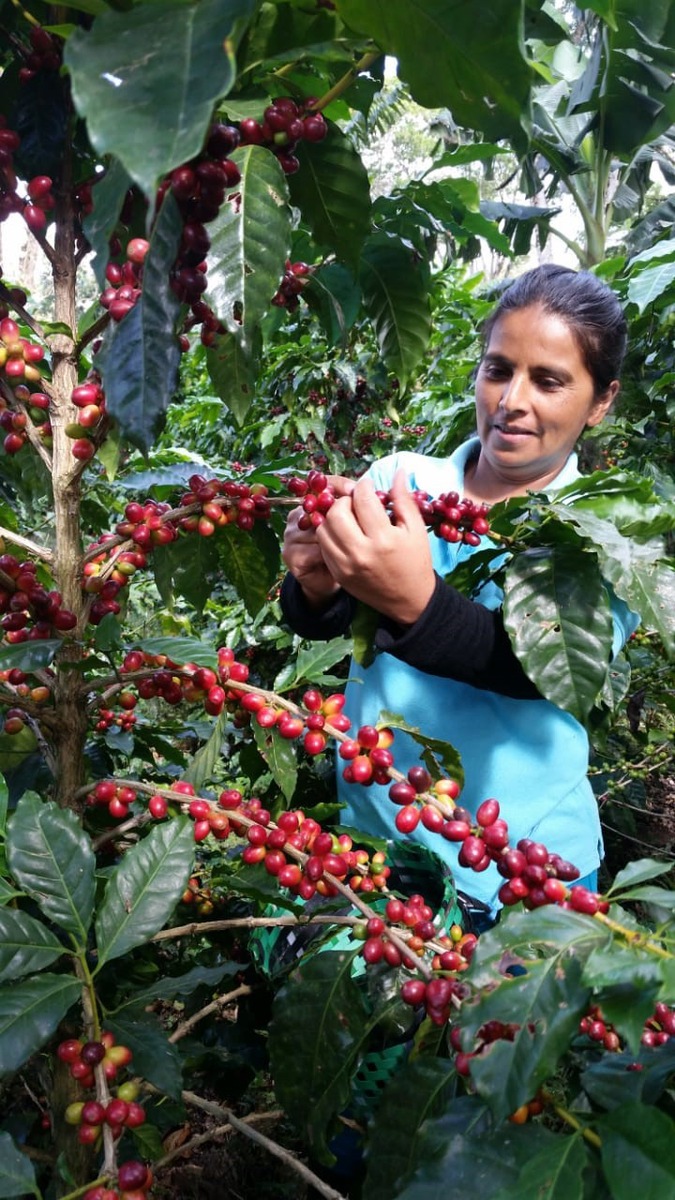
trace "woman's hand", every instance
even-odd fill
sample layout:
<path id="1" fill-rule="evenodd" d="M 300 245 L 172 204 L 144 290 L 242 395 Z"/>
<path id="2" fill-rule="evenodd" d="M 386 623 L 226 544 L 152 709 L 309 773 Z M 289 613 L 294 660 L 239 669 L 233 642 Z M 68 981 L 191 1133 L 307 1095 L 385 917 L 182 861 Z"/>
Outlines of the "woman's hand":
<path id="1" fill-rule="evenodd" d="M 339 496 L 316 533 L 324 567 L 331 579 L 355 597 L 402 625 L 413 624 L 425 609 L 435 589 L 435 579 L 426 527 L 417 505 L 407 488 L 404 472 L 398 471 L 390 492 L 394 517 L 393 525 L 370 480 L 364 479 L 352 487 L 351 493 Z"/>
<path id="2" fill-rule="evenodd" d="M 317 540 L 315 528 L 303 529 L 298 526 L 303 513 L 303 508 L 297 507 L 290 512 L 286 525 L 282 550 L 282 558 L 292 575 L 296 578 L 310 606 L 317 609 L 323 608 L 340 589 L 340 584 L 334 579 L 325 563 L 321 549 Z M 338 476 L 329 476 L 327 482 L 337 496 L 348 496 L 355 487 L 354 481 Z"/>

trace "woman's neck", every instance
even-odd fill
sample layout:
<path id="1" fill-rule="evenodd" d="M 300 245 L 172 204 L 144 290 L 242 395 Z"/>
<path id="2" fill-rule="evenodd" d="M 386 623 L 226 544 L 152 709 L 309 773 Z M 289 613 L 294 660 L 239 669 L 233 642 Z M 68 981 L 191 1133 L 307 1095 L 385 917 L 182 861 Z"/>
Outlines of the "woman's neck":
<path id="1" fill-rule="evenodd" d="M 496 474 L 479 450 L 478 454 L 468 462 L 465 469 L 463 495 L 477 503 L 493 504 L 511 497 L 544 490 L 559 475 L 561 468 L 559 467 L 545 475 L 534 479 L 508 479 Z"/>

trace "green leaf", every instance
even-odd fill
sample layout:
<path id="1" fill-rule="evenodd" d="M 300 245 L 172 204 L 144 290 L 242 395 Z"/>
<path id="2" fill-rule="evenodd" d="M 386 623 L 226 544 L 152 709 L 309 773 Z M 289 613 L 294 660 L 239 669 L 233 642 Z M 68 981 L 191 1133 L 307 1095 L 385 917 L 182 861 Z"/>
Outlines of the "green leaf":
<path id="1" fill-rule="evenodd" d="M 208 740 L 190 759 L 189 764 L 182 777 L 183 780 L 192 784 L 198 792 L 206 781 L 212 778 L 216 766 L 221 757 L 224 740 L 229 720 L 229 715 L 225 710 L 215 721 L 213 731 Z"/>
<path id="2" fill-rule="evenodd" d="M 96 650 L 104 655 L 122 649 L 122 632 L 120 623 L 115 614 L 107 613 L 95 628 L 94 637 L 94 645 Z"/>
<path id="3" fill-rule="evenodd" d="M 245 342 L 240 334 L 232 333 L 217 336 L 215 342 L 206 350 L 206 361 L 209 377 L 219 398 L 224 402 L 232 413 L 238 425 L 242 426 L 255 396 L 256 381 L 260 364 L 261 337 L 259 328 L 247 331 L 248 337 Z"/>
<path id="4" fill-rule="evenodd" d="M 8 810 L 8 788 L 4 776 L 0 775 L 0 840 L 4 837 L 6 826 Z"/>
<path id="5" fill-rule="evenodd" d="M 363 295 L 364 307 L 373 324 L 381 354 L 388 368 L 397 375 L 403 388 L 409 383 L 426 352 L 431 331 L 431 319 L 427 270 L 402 242 L 381 235 L 367 240 L 362 251 L 359 274 Z"/>
<path id="6" fill-rule="evenodd" d="M 231 961 L 222 963 L 215 967 L 195 967 L 177 976 L 163 976 L 154 981 L 146 988 L 136 991 L 107 1016 L 106 1023 L 114 1017 L 129 1008 L 140 1009 L 158 999 L 171 999 L 187 997 L 199 987 L 214 989 L 220 984 L 223 978 L 235 976 L 241 969 L 241 963 Z"/>
<path id="7" fill-rule="evenodd" d="M 128 851 L 108 881 L 103 900 L 96 917 L 96 937 L 100 966 L 148 940 L 161 929 L 184 890 L 194 859 L 194 841 L 191 820 L 180 817 L 151 829 L 149 835 Z"/>
<path id="8" fill-rule="evenodd" d="M 64 948 L 54 934 L 43 924 L 20 910 L 3 907 L 0 911 L 0 982 L 42 970 L 63 954 Z"/>
<path id="9" fill-rule="evenodd" d="M 421 1129 L 428 1119 L 442 1114 L 454 1091 L 456 1076 L 453 1066 L 447 1059 L 421 1057 L 405 1062 L 387 1085 L 375 1114 L 369 1135 L 368 1171 L 364 1183 L 364 1192 L 370 1200 L 389 1200 L 398 1194 L 397 1183 L 408 1175 L 419 1162 L 419 1145 Z"/>
<path id="10" fill-rule="evenodd" d="M 520 141 L 529 116 L 530 89 L 533 78 L 525 53 L 521 6 L 509 0 L 498 0 L 482 7 L 477 21 L 475 7 L 460 0 L 340 0 L 339 11 L 345 21 L 360 32 L 368 34 L 384 52 L 397 59 L 399 76 L 408 83 L 415 101 L 428 108 L 448 107 L 457 126 L 481 131 L 485 138 L 495 141 L 508 136 Z"/>
<path id="11" fill-rule="evenodd" d="M 524 1165 L 516 1183 L 511 1187 L 500 1190 L 495 1196 L 495 1200 L 583 1200 L 584 1194 L 583 1174 L 589 1162 L 589 1152 L 581 1133 L 553 1138 Z"/>
<path id="12" fill-rule="evenodd" d="M 284 672 L 283 681 L 278 676 L 274 684 L 274 691 L 288 691 L 303 685 L 320 684 L 326 672 L 336 664 L 342 662 L 351 651 L 351 639 L 339 637 L 322 643 L 314 642 L 305 647 L 300 648 L 295 663 L 291 665 L 290 674 Z"/>
<path id="13" fill-rule="evenodd" d="M 77 29 L 67 41 L 64 59 L 70 73 L 73 98 L 77 111 L 86 121 L 91 143 L 100 155 L 115 154 L 152 203 L 158 179 L 171 169 L 189 160 L 200 151 L 216 100 L 229 92 L 237 73 L 234 52 L 239 27 L 254 11 L 252 0 L 203 0 L 198 4 L 151 3 L 122 11 L 108 11 L 97 17 L 89 30 Z"/>
<path id="14" fill-rule="evenodd" d="M 118 425 L 124 437 L 146 455 L 162 427 L 166 411 L 177 385 L 180 348 L 175 329 L 181 304 L 170 286 L 170 270 L 175 260 L 182 227 L 182 217 L 171 193 L 166 194 L 154 226 L 149 249 L 144 265 L 142 293 L 133 307 L 119 323 L 111 323 L 96 361 L 104 381 L 107 409 Z"/>
<path id="15" fill-rule="evenodd" d="M 29 673 L 49 665 L 57 652 L 62 647 L 63 643 L 60 639 L 45 639 L 13 644 L 14 645 L 4 644 L 0 647 L 0 670 L 10 670 L 16 668 Z"/>
<path id="16" fill-rule="evenodd" d="M 55 803 L 43 801 L 29 792 L 20 800 L 10 821 L 7 850 L 10 869 L 16 881 L 38 904 L 44 915 L 72 934 L 80 946 L 86 945 L 95 900 L 95 858 L 89 838 L 83 831 L 73 810 L 59 808 Z"/>
<path id="17" fill-rule="evenodd" d="M 635 1200 L 636 1194 L 643 1200 L 661 1200 L 675 1194 L 675 1122 L 664 1112 L 652 1106 L 648 1108 L 640 1104 L 629 1103 L 601 1117 L 598 1123 L 601 1140 L 601 1151 L 603 1168 L 614 1200 Z"/>
<path id="18" fill-rule="evenodd" d="M 366 668 L 371 665 L 375 657 L 375 637 L 379 622 L 379 615 L 375 609 L 363 602 L 358 602 L 352 623 L 353 653 L 355 662 L 360 666 Z"/>
<path id="19" fill-rule="evenodd" d="M 412 726 L 400 715 L 383 710 L 380 714 L 378 723 L 403 731 L 422 747 L 421 759 L 434 778 L 438 778 L 443 774 L 456 781 L 461 787 L 464 781 L 464 773 L 459 753 L 450 743 L 425 736 L 417 726 Z"/>
<path id="20" fill-rule="evenodd" d="M 20 1068 L 53 1034 L 68 1010 L 81 994 L 81 983 L 71 976 L 45 973 L 37 978 L 0 987 L 0 1075 L 8 1074 Z"/>
<path id="21" fill-rule="evenodd" d="M 168 1034 L 160 1025 L 158 1019 L 138 1009 L 136 1012 L 126 1012 L 122 1015 L 113 1015 L 106 1018 L 106 1028 L 110 1029 L 119 1043 L 128 1046 L 132 1052 L 134 1072 L 146 1079 L 163 1094 L 175 1100 L 180 1099 L 182 1084 L 182 1063 L 177 1047 L 169 1041 Z"/>
<path id="22" fill-rule="evenodd" d="M 596 558 L 574 546 L 562 544 L 517 554 L 507 566 L 504 591 L 504 622 L 515 652 L 527 674 L 545 698 L 583 721 L 591 710 L 604 683 L 610 658 L 613 630 L 609 601 Z"/>
<path id="23" fill-rule="evenodd" d="M 29 1193 L 36 1196 L 41 1194 L 36 1182 L 34 1167 L 27 1155 L 19 1150 L 9 1133 L 0 1130 L 0 1197 L 4 1198 L 15 1197 L 22 1197 Z"/>
<path id="24" fill-rule="evenodd" d="M 503 981 L 489 994 L 483 995 L 462 1014 L 462 1030 L 474 1037 L 481 1025 L 492 1019 L 518 1025 L 513 1041 L 500 1040 L 492 1043 L 479 1055 L 472 1059 L 471 1076 L 478 1092 L 490 1107 L 497 1121 L 503 1120 L 534 1096 L 544 1081 L 553 1074 L 578 1031 L 579 1022 L 587 1008 L 591 991 L 582 981 L 582 963 L 579 956 L 571 957 L 564 949 L 543 960 L 529 960 L 525 974 Z"/>
<path id="25" fill-rule="evenodd" d="M 634 887 L 635 885 L 667 873 L 671 868 L 670 864 L 649 859 L 642 859 L 630 863 L 616 874 L 612 883 L 606 894 L 614 899 L 619 899 L 621 894 L 626 887 Z"/>
<path id="26" fill-rule="evenodd" d="M 631 537 L 622 536 L 611 521 L 598 518 L 594 513 L 562 504 L 557 508 L 553 503 L 551 507 L 561 520 L 574 524 L 584 536 L 591 539 L 599 560 L 602 575 L 612 586 L 617 596 L 625 601 L 632 610 L 641 615 L 643 624 L 659 633 L 669 654 L 675 653 L 675 629 L 671 615 L 675 607 L 675 571 L 660 560 L 663 556 L 663 547 L 658 543 L 642 544 Z"/>
<path id="27" fill-rule="evenodd" d="M 177 540 L 154 548 L 152 562 L 156 582 L 164 603 L 171 608 L 174 595 L 181 597 L 201 613 L 213 592 L 218 572 L 218 550 L 214 538 L 191 535 L 179 536 Z"/>
<path id="28" fill-rule="evenodd" d="M 334 1160 L 326 1141 L 333 1118 L 347 1106 L 350 1098 L 350 1079 L 356 1067 L 358 1055 L 368 1033 L 367 1011 L 361 991 L 351 976 L 352 954 L 326 951 L 303 961 L 276 996 L 269 1034 L 269 1049 L 278 1100 L 305 1137 L 319 1161 L 329 1166 Z"/>
<path id="29" fill-rule="evenodd" d="M 296 787 L 298 770 L 296 753 L 293 742 L 280 736 L 277 731 L 264 729 L 253 719 L 252 728 L 256 743 L 261 755 L 267 764 L 275 781 L 288 801 L 293 797 Z"/>
<path id="30" fill-rule="evenodd" d="M 243 531 L 232 523 L 220 530 L 217 542 L 221 568 L 229 582 L 233 585 L 250 615 L 255 616 L 267 602 L 270 590 L 276 581 L 279 561 L 279 544 L 273 532 L 268 526 L 257 523 L 252 531 Z"/>
<path id="31" fill-rule="evenodd" d="M 340 263 L 331 263 L 313 272 L 307 287 L 303 290 L 303 299 L 309 308 L 317 317 L 330 345 L 346 344 L 348 333 L 358 316 L 361 300 L 361 291 L 351 272 Z"/>
<path id="32" fill-rule="evenodd" d="M 491 1127 L 486 1108 L 477 1097 L 463 1095 L 452 1101 L 443 1116 L 428 1119 L 422 1128 L 414 1173 L 403 1188 L 396 1193 L 396 1200 L 478 1200 L 495 1200 L 495 1187 L 515 1184 L 522 1169 L 529 1159 L 551 1140 L 553 1135 L 535 1125 L 519 1128 L 506 1124 L 498 1128 Z"/>
<path id="33" fill-rule="evenodd" d="M 164 656 L 175 665 L 181 665 L 187 662 L 191 662 L 198 666 L 204 666 L 213 668 L 217 667 L 217 653 L 214 647 L 208 645 L 196 639 L 187 637 L 167 637 L 147 638 L 133 641 L 132 645 L 153 656 Z"/>
<path id="34" fill-rule="evenodd" d="M 209 226 L 211 249 L 207 258 L 209 287 L 208 296 L 211 307 L 230 332 L 246 339 L 248 354 L 252 352 L 252 334 L 267 311 L 284 273 L 284 265 L 290 249 L 291 219 L 286 178 L 275 155 L 260 146 L 248 146 L 234 152 L 231 157 L 241 170 L 241 180 L 236 189 L 236 198 L 223 205 L 218 216 Z"/>
<path id="35" fill-rule="evenodd" d="M 304 222 L 310 227 L 314 239 L 327 250 L 332 250 L 338 258 L 355 268 L 358 264 L 360 252 L 370 228 L 371 211 L 370 188 L 366 169 L 360 157 L 350 141 L 335 124 L 330 123 L 327 137 L 319 143 L 302 143 L 297 150 L 301 169 L 289 177 L 291 203 L 301 211 Z"/>
<path id="36" fill-rule="evenodd" d="M 132 180 L 120 162 L 113 160 L 103 176 L 96 183 L 92 191 L 93 211 L 83 219 L 84 232 L 95 256 L 92 263 L 92 267 L 98 286 L 102 290 L 107 286 L 105 272 L 110 257 L 109 242 L 115 230 L 126 194 L 131 185 Z"/>

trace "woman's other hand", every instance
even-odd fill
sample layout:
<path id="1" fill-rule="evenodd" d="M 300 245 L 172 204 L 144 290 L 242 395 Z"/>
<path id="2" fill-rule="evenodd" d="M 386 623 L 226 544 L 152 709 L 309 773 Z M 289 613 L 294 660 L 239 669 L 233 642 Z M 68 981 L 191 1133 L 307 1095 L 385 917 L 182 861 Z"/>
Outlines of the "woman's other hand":
<path id="1" fill-rule="evenodd" d="M 364 479 L 351 488 L 351 492 L 339 496 L 315 534 L 325 569 L 334 583 L 401 625 L 413 624 L 425 609 L 434 591 L 435 579 L 426 527 L 416 502 L 407 488 L 404 472 L 398 471 L 395 476 L 390 493 L 394 519 L 392 523 L 370 480 Z"/>

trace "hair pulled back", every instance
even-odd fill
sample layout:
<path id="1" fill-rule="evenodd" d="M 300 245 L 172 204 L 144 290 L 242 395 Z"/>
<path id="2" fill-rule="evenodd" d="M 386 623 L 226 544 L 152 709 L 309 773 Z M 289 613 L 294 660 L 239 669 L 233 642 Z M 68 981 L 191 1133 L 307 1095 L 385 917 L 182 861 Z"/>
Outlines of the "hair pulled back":
<path id="1" fill-rule="evenodd" d="M 553 264 L 546 264 L 526 272 L 507 287 L 501 296 L 495 309 L 483 325 L 484 346 L 488 344 L 494 325 L 504 314 L 538 305 L 566 322 L 577 342 L 585 365 L 594 382 L 596 396 L 605 392 L 612 381 L 619 378 L 627 341 L 627 324 L 621 305 L 609 287 L 589 271 L 579 271 Z"/>

